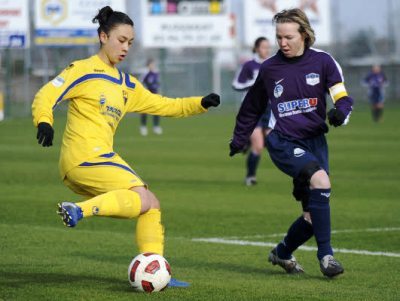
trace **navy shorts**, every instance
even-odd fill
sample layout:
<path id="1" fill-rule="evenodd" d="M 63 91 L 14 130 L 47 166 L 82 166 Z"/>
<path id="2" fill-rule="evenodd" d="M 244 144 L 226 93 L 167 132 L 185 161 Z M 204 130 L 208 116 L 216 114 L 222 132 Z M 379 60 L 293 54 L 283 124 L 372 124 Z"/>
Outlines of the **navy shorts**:
<path id="1" fill-rule="evenodd" d="M 275 165 L 282 171 L 293 178 L 297 177 L 304 166 L 310 162 L 315 161 L 319 163 L 320 167 L 324 169 L 329 174 L 328 151 L 328 147 L 324 134 L 318 136 L 306 139 L 297 139 L 284 135 L 273 129 L 266 138 L 266 145 L 270 156 Z"/>
<path id="2" fill-rule="evenodd" d="M 374 87 L 369 91 L 370 103 L 373 104 L 378 104 L 383 102 L 384 98 L 383 90 L 382 89 L 378 87 Z"/>

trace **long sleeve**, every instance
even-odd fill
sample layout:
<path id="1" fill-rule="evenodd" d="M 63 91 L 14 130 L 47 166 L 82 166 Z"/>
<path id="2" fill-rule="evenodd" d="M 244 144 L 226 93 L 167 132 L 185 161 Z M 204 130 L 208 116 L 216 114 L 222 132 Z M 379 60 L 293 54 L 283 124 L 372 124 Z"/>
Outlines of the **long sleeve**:
<path id="1" fill-rule="evenodd" d="M 58 104 L 64 100 L 72 98 L 77 96 L 75 89 L 71 89 L 74 85 L 75 80 L 79 77 L 82 71 L 73 64 L 65 69 L 57 76 L 51 81 L 45 85 L 39 90 L 35 96 L 32 106 L 33 123 L 36 127 L 40 122 L 46 122 L 52 125 L 54 121 L 53 116 L 53 110 Z"/>
<path id="2" fill-rule="evenodd" d="M 234 146 L 240 149 L 244 147 L 253 131 L 257 123 L 266 109 L 267 105 L 268 95 L 264 85 L 262 77 L 260 73 L 255 82 L 246 95 L 239 111 L 236 118 L 236 123 L 233 136 L 232 143 Z"/>
<path id="3" fill-rule="evenodd" d="M 128 107 L 127 111 L 130 112 L 145 113 L 155 115 L 171 117 L 185 117 L 205 112 L 208 110 L 201 106 L 201 101 L 202 97 L 169 98 L 156 94 L 152 93 L 143 87 L 143 86 L 138 80 L 131 76 L 128 78 L 134 88 L 128 90 Z"/>

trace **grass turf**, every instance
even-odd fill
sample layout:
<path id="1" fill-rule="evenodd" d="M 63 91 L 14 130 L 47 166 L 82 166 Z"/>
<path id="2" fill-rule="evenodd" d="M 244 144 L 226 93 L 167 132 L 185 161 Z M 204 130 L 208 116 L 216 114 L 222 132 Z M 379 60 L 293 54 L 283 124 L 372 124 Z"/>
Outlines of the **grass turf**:
<path id="1" fill-rule="evenodd" d="M 118 130 L 115 140 L 115 149 L 142 177 L 161 201 L 166 232 L 166 258 L 170 261 L 174 277 L 191 282 L 190 289 L 169 289 L 162 293 L 149 295 L 134 293 L 127 282 L 127 268 L 131 259 L 137 252 L 134 240 L 135 221 L 103 218 L 84 219 L 74 230 L 65 228 L 55 213 L 57 202 L 64 200 L 79 201 L 78 197 L 61 184 L 57 168 L 58 153 L 65 118 L 57 116 L 55 145 L 51 148 L 40 148 L 35 141 L 36 131 L 28 119 L 8 120 L 0 124 L 0 185 L 0 300 L 262 300 L 397 300 L 400 277 L 398 271 L 399 257 L 374 256 L 336 253 L 345 268 L 345 274 L 333 280 L 322 277 L 314 252 L 298 250 L 295 255 L 306 270 L 306 274 L 299 276 L 286 275 L 280 268 L 271 266 L 267 261 L 268 247 L 230 245 L 195 242 L 191 238 L 232 237 L 244 240 L 277 243 L 282 237 L 268 235 L 285 232 L 290 224 L 300 213 L 300 207 L 291 196 L 291 180 L 275 168 L 265 153 L 258 173 L 259 185 L 250 188 L 243 186 L 244 156 L 228 157 L 228 144 L 234 121 L 234 114 L 216 113 L 186 119 L 162 119 L 165 135 L 142 137 L 138 135 L 138 118 L 126 117 Z M 332 192 L 332 226 L 334 230 L 355 230 L 332 235 L 333 246 L 337 248 L 400 253 L 399 222 L 400 205 L 398 201 L 400 177 L 400 140 L 397 130 L 400 108 L 394 107 L 386 110 L 384 123 L 374 124 L 366 110 L 356 110 L 348 127 L 331 129 L 329 135 Z M 398 228 L 383 232 L 364 231 L 371 228 Z M 307 245 L 315 246 L 313 238 Z"/>

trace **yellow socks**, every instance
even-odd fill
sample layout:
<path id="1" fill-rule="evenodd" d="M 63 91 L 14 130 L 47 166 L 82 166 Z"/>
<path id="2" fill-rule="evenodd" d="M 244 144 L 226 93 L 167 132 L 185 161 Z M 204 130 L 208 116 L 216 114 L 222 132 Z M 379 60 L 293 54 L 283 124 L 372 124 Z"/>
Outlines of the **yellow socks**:
<path id="1" fill-rule="evenodd" d="M 139 194 L 133 191 L 126 189 L 111 191 L 95 197 L 83 202 L 76 203 L 83 211 L 83 217 L 94 216 L 92 215 L 125 218 L 134 218 L 138 217 L 136 228 L 136 237 L 137 243 L 140 253 L 149 252 L 163 255 L 164 247 L 164 230 L 161 221 L 161 213 L 160 209 L 151 209 L 140 216 L 141 204 L 141 200 Z"/>
<path id="2" fill-rule="evenodd" d="M 139 216 L 136 227 L 136 239 L 137 243 L 140 253 L 149 252 L 158 254 L 163 255 L 164 247 L 164 231 L 163 227 L 161 223 L 161 213 L 160 209 L 151 209 L 143 214 Z"/>
<path id="3" fill-rule="evenodd" d="M 121 189 L 119 190 L 111 191 L 97 196 L 86 201 L 82 202 L 76 203 L 83 211 L 83 216 L 86 217 L 93 216 L 93 215 L 114 217 L 125 218 L 134 218 L 139 216 L 141 208 L 141 200 L 139 194 L 131 190 L 125 189 Z"/>

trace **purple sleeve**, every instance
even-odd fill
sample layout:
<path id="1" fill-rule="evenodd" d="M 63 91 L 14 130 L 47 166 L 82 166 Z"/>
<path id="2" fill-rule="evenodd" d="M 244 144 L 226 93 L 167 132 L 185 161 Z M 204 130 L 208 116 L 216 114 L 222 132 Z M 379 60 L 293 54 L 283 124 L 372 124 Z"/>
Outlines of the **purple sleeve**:
<path id="1" fill-rule="evenodd" d="M 244 99 L 241 106 L 236 118 L 236 123 L 233 134 L 232 145 L 238 148 L 238 149 L 242 149 L 247 143 L 250 136 L 255 128 L 257 123 L 266 109 L 267 105 L 267 101 L 268 97 L 267 92 L 264 86 L 261 71 L 254 84 L 249 90 Z"/>
<path id="2" fill-rule="evenodd" d="M 330 88 L 339 83 L 343 83 L 344 79 L 342 74 L 342 70 L 339 64 L 330 56 L 329 55 L 329 59 L 327 61 L 327 66 L 326 70 L 327 70 L 326 76 L 327 83 L 327 87 Z M 341 111 L 346 115 L 344 116 L 349 116 L 352 110 L 353 100 L 352 98 L 348 96 L 344 96 L 339 99 L 335 102 L 335 107 Z"/>

